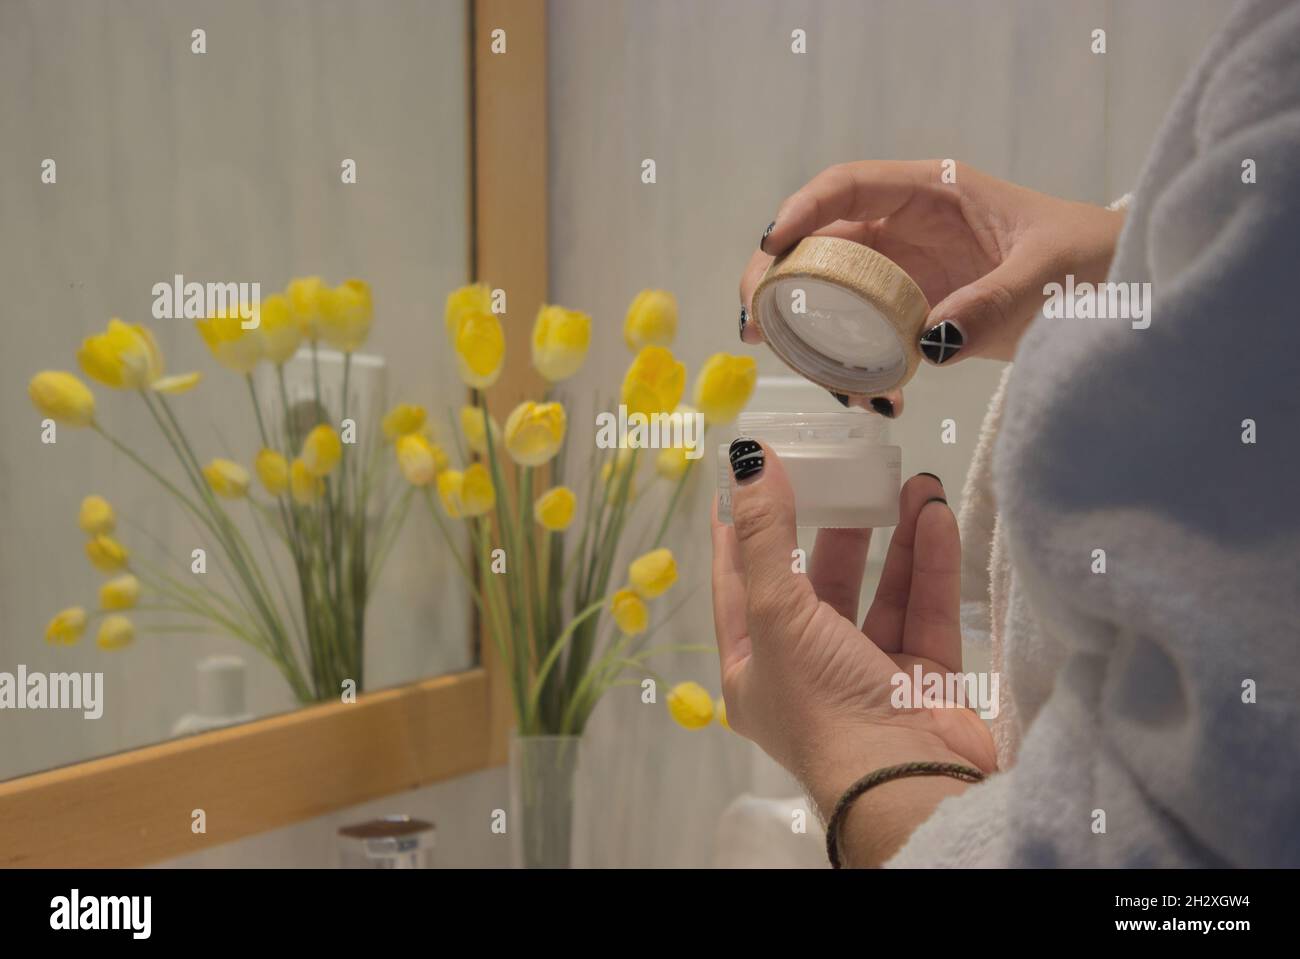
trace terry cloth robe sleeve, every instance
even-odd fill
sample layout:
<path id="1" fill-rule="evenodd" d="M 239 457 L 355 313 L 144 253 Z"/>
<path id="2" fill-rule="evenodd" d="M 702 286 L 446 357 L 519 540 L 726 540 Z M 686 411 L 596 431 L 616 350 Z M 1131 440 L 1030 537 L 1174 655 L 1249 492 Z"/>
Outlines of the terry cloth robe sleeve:
<path id="1" fill-rule="evenodd" d="M 1300 866 L 1300 496 L 1300 310 L 1300 3 L 1255 0 L 1240 5 L 1180 94 L 1139 182 L 1111 271 L 1111 283 L 1151 283 L 1150 319 L 1037 319 L 1020 343 L 992 462 L 994 491 L 1012 579 L 1001 688 L 1012 696 L 1024 733 L 1012 767 L 944 802 L 890 865 Z"/>

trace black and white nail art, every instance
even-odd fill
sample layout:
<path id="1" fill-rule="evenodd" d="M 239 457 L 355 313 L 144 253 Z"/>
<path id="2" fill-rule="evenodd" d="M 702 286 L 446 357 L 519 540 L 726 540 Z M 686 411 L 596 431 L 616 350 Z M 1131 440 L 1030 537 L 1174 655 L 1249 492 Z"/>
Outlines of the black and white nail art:
<path id="1" fill-rule="evenodd" d="M 921 337 L 919 345 L 924 356 L 928 361 L 936 365 L 942 365 L 958 353 L 964 345 L 964 337 L 960 329 L 954 324 L 948 321 L 943 321 L 925 332 Z"/>
<path id="2" fill-rule="evenodd" d="M 743 438 L 738 438 L 731 443 L 729 450 L 729 457 L 734 477 L 738 481 L 742 481 L 758 474 L 762 471 L 765 461 L 762 446 L 754 440 Z"/>
<path id="3" fill-rule="evenodd" d="M 746 326 L 748 318 L 748 314 L 746 308 L 742 306 L 740 309 L 739 320 L 739 335 L 741 340 L 743 341 Z"/>
<path id="4" fill-rule="evenodd" d="M 765 252 L 764 245 L 767 239 L 773 231 L 775 227 L 775 222 L 774 220 L 768 224 L 760 238 L 759 249 Z"/>
<path id="5" fill-rule="evenodd" d="M 893 402 L 887 398 L 883 397 L 873 397 L 870 401 L 871 408 L 877 413 L 888 418 L 893 418 L 895 415 L 895 408 Z"/>

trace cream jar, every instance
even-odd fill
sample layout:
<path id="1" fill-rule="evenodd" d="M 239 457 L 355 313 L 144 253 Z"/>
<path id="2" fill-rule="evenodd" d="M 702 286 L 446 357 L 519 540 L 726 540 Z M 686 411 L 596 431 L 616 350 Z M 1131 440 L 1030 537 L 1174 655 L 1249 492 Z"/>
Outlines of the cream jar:
<path id="1" fill-rule="evenodd" d="M 825 528 L 871 528 L 897 525 L 901 477 L 901 448 L 888 443 L 888 420 L 859 411 L 849 410 L 834 412 L 745 412 L 738 417 L 738 436 L 762 441 L 777 454 L 794 489 L 797 526 Z M 717 447 L 718 518 L 724 523 L 731 524 L 732 474 L 728 454 L 730 442 Z"/>

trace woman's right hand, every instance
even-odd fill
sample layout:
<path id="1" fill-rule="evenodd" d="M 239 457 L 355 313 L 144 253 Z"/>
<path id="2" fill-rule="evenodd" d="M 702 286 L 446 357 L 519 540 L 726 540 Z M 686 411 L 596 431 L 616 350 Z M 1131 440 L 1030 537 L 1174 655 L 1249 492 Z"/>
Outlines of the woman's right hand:
<path id="1" fill-rule="evenodd" d="M 922 354 L 930 362 L 942 366 L 972 355 L 1010 361 L 1022 334 L 1044 302 L 1043 286 L 1073 273 L 1076 283 L 1104 281 L 1123 221 L 1123 213 L 1049 196 L 987 175 L 961 163 L 930 161 L 862 161 L 829 167 L 784 201 L 741 278 L 740 294 L 745 318 L 750 317 L 752 292 L 772 259 L 809 234 L 836 236 L 862 243 L 889 257 L 915 280 L 932 306 L 921 340 Z M 896 390 L 872 404 L 871 397 L 849 397 L 849 402 L 892 416 L 902 411 L 901 395 Z M 743 321 L 741 338 L 754 344 L 762 341 L 756 323 Z"/>

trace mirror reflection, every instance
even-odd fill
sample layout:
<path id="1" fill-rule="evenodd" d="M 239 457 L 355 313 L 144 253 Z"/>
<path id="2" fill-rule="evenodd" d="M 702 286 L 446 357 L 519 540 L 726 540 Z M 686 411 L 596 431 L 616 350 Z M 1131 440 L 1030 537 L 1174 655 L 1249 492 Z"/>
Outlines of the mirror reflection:
<path id="1" fill-rule="evenodd" d="M 5 394 L 0 602 L 7 626 L 0 636 L 1 695 L 9 694 L 0 779 L 472 665 L 471 606 L 433 523 L 403 521 L 426 508 L 407 474 L 436 452 L 467 392 L 442 344 L 442 298 L 468 274 L 467 13 L 462 3 L 396 4 L 376 18 L 362 4 L 153 3 L 131 11 L 74 3 L 6 3 L 0 39 L 5 88 L 30 90 L 3 113 L 0 251 L 12 338 L 3 354 Z"/>

